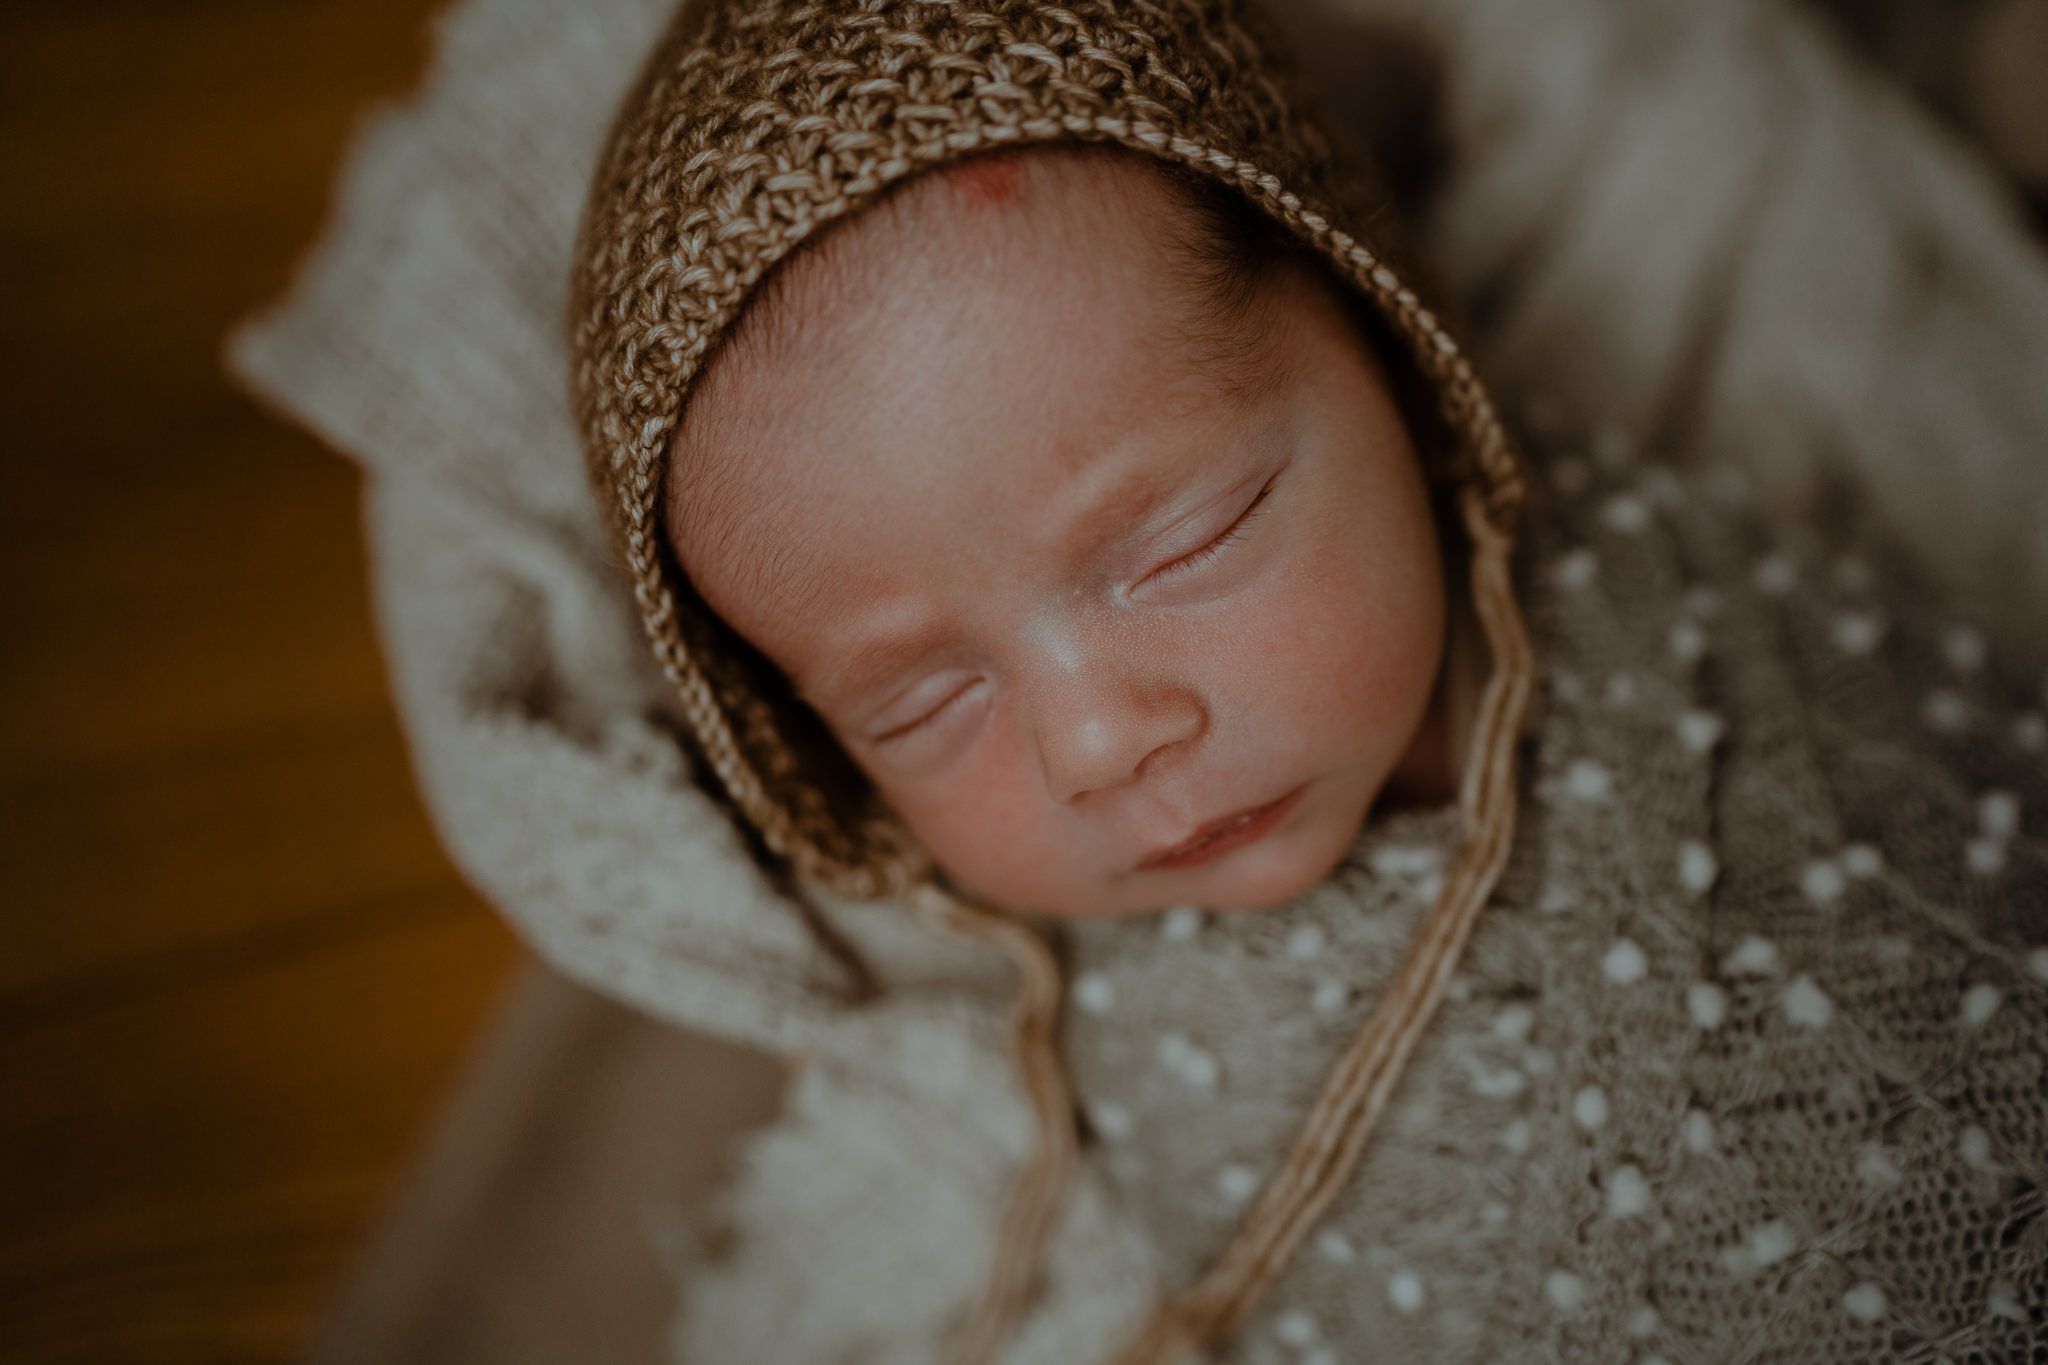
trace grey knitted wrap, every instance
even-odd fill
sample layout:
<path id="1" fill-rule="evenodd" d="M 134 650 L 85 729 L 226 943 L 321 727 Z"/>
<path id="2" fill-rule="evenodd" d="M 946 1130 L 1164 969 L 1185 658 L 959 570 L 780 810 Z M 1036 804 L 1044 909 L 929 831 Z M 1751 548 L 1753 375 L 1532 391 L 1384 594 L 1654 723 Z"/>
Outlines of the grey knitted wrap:
<path id="1" fill-rule="evenodd" d="M 1298 1361 L 2032 1361 L 2048 1357 L 2048 731 L 2041 693 L 2004 674 L 1967 617 L 1945 612 L 1867 535 L 1768 530 L 1724 472 L 1683 480 L 1656 466 L 1573 458 L 1568 445 L 1532 531 L 1524 577 L 1543 664 L 1523 820 L 1502 889 L 1473 937 L 1458 983 L 1350 1187 L 1227 1358 L 1248 1363 Z M 1169 1284 L 1194 1275 L 1240 1215 L 1243 1195 L 1270 1168 L 1326 1065 L 1388 977 L 1431 898 L 1458 823 L 1449 811 L 1376 825 L 1332 883 L 1275 915 L 1081 925 L 1069 1053 L 1111 1182 L 1150 1233 Z"/>

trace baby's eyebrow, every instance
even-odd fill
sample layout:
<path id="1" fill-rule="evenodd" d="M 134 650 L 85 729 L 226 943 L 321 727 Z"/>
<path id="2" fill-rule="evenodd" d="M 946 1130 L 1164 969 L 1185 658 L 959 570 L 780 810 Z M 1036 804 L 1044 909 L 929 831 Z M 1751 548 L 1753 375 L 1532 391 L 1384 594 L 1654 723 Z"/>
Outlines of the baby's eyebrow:
<path id="1" fill-rule="evenodd" d="M 1211 309 L 1174 339 L 1193 370 L 1226 396 L 1232 408 L 1240 413 L 1257 406 L 1283 386 L 1295 370 L 1293 359 L 1282 359 L 1283 349 L 1271 318 L 1245 309 L 1230 317 Z"/>
<path id="2" fill-rule="evenodd" d="M 1240 410 L 1256 405 L 1282 386 L 1294 370 L 1297 357 L 1284 358 L 1283 291 L 1272 269 L 1258 269 L 1251 278 L 1238 271 L 1219 273 L 1210 261 L 1207 268 L 1194 271 L 1179 302 L 1175 324 L 1163 334 L 1167 349 L 1204 381 L 1211 392 L 1221 392 Z"/>
<path id="3" fill-rule="evenodd" d="M 824 699 L 857 698 L 942 647 L 945 637 L 941 622 L 928 620 L 903 626 L 884 624 L 868 632 L 855 625 L 857 643 L 843 662 L 815 678 L 798 676 L 793 679 L 804 696 Z"/>

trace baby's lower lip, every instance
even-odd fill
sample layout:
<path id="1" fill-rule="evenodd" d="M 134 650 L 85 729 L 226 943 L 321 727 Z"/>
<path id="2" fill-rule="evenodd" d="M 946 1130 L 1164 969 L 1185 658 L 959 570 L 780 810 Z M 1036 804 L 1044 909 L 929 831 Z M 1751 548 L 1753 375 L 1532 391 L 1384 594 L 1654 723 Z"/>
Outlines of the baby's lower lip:
<path id="1" fill-rule="evenodd" d="M 1229 816 L 1198 837 L 1162 854 L 1153 856 L 1140 864 L 1140 871 L 1176 870 L 1200 865 L 1261 838 L 1274 829 L 1295 808 L 1306 789 L 1305 785 L 1270 803 Z"/>

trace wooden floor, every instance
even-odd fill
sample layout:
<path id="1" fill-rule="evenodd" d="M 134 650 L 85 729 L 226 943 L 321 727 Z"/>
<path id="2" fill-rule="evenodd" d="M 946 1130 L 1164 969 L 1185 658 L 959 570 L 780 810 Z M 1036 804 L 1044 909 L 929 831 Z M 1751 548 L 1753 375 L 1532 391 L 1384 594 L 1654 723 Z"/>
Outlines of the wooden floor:
<path id="1" fill-rule="evenodd" d="M 367 616 L 355 473 L 311 438 L 259 412 L 221 378 L 221 335 L 237 316 L 276 294 L 319 222 L 336 163 L 365 104 L 404 92 L 426 57 L 423 0 L 12 0 L 0 9 L 0 387 L 5 486 L 0 498 L 0 1361 L 247 1362 L 289 1359 L 325 1301 L 517 955 L 509 935 L 459 882 L 435 843 L 410 782 Z"/>

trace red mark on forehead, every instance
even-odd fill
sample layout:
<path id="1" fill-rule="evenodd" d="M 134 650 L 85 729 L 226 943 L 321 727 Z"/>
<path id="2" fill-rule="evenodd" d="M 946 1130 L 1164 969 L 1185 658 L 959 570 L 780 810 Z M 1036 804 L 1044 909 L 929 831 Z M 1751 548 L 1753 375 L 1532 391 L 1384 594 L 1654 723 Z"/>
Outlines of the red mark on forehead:
<path id="1" fill-rule="evenodd" d="M 963 199 L 975 209 L 1010 207 L 1021 199 L 1020 168 L 1014 155 L 1000 154 L 975 158 L 960 165 L 950 173 L 950 179 Z"/>

